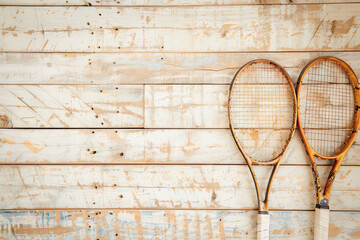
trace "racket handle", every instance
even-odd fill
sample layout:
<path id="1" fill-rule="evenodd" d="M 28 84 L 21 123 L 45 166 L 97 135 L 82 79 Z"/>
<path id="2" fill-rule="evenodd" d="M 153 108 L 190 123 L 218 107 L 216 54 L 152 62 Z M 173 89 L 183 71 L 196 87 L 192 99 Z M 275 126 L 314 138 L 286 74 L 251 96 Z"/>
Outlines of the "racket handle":
<path id="1" fill-rule="evenodd" d="M 259 211 L 258 215 L 257 224 L 257 239 L 260 240 L 269 240 L 269 228 L 270 216 L 268 212 L 269 211 Z"/>
<path id="2" fill-rule="evenodd" d="M 329 223 L 329 209 L 322 208 L 316 207 L 315 210 L 315 223 L 314 236 L 314 240 L 326 240 L 328 239 Z"/>

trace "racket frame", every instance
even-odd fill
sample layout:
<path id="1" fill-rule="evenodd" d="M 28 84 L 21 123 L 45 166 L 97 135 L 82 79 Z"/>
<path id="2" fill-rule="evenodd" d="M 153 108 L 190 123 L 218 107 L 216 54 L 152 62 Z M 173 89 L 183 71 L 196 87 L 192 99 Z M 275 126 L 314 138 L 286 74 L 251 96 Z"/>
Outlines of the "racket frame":
<path id="1" fill-rule="evenodd" d="M 357 78 L 354 72 L 349 65 L 340 59 L 333 57 L 328 56 L 314 59 L 308 64 L 305 67 L 302 71 L 299 77 L 297 85 L 297 102 L 300 109 L 300 93 L 303 79 L 310 68 L 314 65 L 322 61 L 327 61 L 329 60 L 334 61 L 344 67 L 349 75 L 350 80 L 354 91 L 355 104 L 355 108 L 354 125 L 355 130 L 352 132 L 348 141 L 339 154 L 332 156 L 327 156 L 317 153 L 310 145 L 305 136 L 300 117 L 300 112 L 298 109 L 298 127 L 302 142 L 304 143 L 309 160 L 310 160 L 313 173 L 315 179 L 315 183 L 317 202 L 316 208 L 329 209 L 329 203 L 331 191 L 336 174 L 344 158 L 352 145 L 354 141 L 359 127 L 360 119 L 360 113 L 359 109 L 360 103 L 360 97 L 359 86 Z M 323 193 L 322 191 L 319 174 L 315 160 L 314 156 L 327 160 L 336 160 L 329 174 Z"/>
<path id="2" fill-rule="evenodd" d="M 258 59 L 249 62 L 242 66 L 235 75 L 231 83 L 230 87 L 230 91 L 228 101 L 228 111 L 229 123 L 232 135 L 235 141 L 237 146 L 245 159 L 251 173 L 256 190 L 257 196 L 258 201 L 259 213 L 264 214 L 268 214 L 268 205 L 269 195 L 274 176 L 278 169 L 281 160 L 286 151 L 293 136 L 295 131 L 297 118 L 297 113 L 298 107 L 296 101 L 296 97 L 295 90 L 290 77 L 288 73 L 284 69 L 274 62 L 270 60 L 264 59 Z M 250 65 L 256 63 L 265 63 L 270 64 L 275 67 L 282 72 L 284 76 L 287 80 L 291 89 L 294 105 L 293 123 L 292 123 L 290 136 L 287 143 L 284 147 L 283 152 L 273 160 L 266 162 L 258 161 L 249 157 L 243 149 L 238 141 L 234 132 L 234 128 L 232 124 L 231 118 L 231 114 L 230 105 L 232 93 L 233 86 L 235 85 L 238 75 L 245 69 Z M 264 202 L 262 199 L 255 172 L 253 168 L 253 164 L 262 165 L 274 165 L 274 166 L 269 179 L 265 194 Z"/>

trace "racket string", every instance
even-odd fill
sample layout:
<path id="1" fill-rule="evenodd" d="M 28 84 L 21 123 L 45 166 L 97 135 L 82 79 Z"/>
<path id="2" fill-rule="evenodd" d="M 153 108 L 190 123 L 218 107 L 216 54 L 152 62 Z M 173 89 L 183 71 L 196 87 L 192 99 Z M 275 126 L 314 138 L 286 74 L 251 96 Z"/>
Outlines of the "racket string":
<path id="1" fill-rule="evenodd" d="M 353 124 L 354 110 L 354 93 L 347 71 L 337 62 L 330 60 L 326 60 L 317 63 L 310 68 L 306 74 L 302 82 L 302 89 L 300 97 L 300 116 L 306 138 L 314 150 L 319 153 L 326 156 L 332 156 L 340 153 L 343 147 L 347 143 L 354 128 Z"/>
<path id="2" fill-rule="evenodd" d="M 291 88 L 287 79 L 281 71 L 273 65 L 266 63 L 257 63 L 249 66 L 238 75 L 235 83 L 232 89 L 230 109 L 231 120 L 236 138 L 246 153 L 253 159 L 264 162 L 273 160 L 281 154 L 288 143 L 291 136 L 294 119 L 294 97 Z"/>

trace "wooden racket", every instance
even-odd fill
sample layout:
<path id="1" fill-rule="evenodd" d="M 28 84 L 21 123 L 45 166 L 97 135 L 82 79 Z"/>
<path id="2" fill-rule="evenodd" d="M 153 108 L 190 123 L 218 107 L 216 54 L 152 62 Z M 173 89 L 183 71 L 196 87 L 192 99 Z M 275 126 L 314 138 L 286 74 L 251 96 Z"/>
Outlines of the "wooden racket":
<path id="1" fill-rule="evenodd" d="M 359 109 L 360 103 L 359 85 L 355 74 L 351 68 L 346 63 L 339 59 L 332 57 L 325 57 L 312 60 L 303 70 L 298 80 L 297 93 L 297 100 L 299 104 L 298 120 L 299 124 L 299 130 L 310 160 L 315 181 L 317 201 L 315 212 L 315 219 L 314 240 L 324 240 L 328 239 L 329 218 L 329 204 L 331 189 L 333 185 L 334 179 L 342 161 L 353 143 L 359 126 L 360 113 Z M 322 193 L 318 170 L 315 161 L 315 157 L 327 160 L 333 160 L 333 165 Z"/>
<path id="2" fill-rule="evenodd" d="M 259 210 L 257 224 L 257 238 L 262 240 L 269 239 L 269 222 L 268 203 L 270 190 L 272 181 L 295 130 L 297 111 L 295 92 L 289 76 L 280 66 L 268 60 L 255 60 L 244 65 L 236 74 L 231 84 L 228 102 L 228 110 L 231 132 L 240 151 L 244 157 L 249 167 L 256 189 Z M 263 201 L 262 199 L 258 182 L 255 173 L 253 165 L 273 165 L 273 169 L 270 176 Z"/>

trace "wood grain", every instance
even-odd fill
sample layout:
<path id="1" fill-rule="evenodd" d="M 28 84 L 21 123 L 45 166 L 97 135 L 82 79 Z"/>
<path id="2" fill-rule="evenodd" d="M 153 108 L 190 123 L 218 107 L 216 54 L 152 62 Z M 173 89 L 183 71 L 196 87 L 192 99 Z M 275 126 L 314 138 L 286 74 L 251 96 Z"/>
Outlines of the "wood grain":
<path id="1" fill-rule="evenodd" d="M 255 59 L 269 59 L 275 61 L 287 71 L 295 84 L 301 71 L 309 61 L 324 55 L 330 55 L 342 59 L 350 65 L 358 76 L 360 76 L 360 52 L 310 52 L 290 53 L 280 52 L 278 53 L 51 53 L 0 53 L 0 84 L 9 84 L 94 84 L 100 85 L 109 84 L 223 84 L 229 84 L 233 78 L 238 69 L 248 62 Z"/>
<path id="2" fill-rule="evenodd" d="M 0 126 L 7 128 L 42 128 L 47 127 L 51 128 L 90 127 L 143 127 L 143 86 L 111 86 L 89 85 L 77 86 L 55 85 L 0 85 Z"/>
<path id="3" fill-rule="evenodd" d="M 255 225 L 256 219 L 256 211 L 197 210 L 193 211 L 185 210 L 58 210 L 36 211 L 0 211 L 0 237 L 7 239 L 47 239 L 113 239 L 123 238 L 140 239 L 182 239 L 186 240 L 193 239 L 256 239 Z M 287 212 L 271 211 L 270 239 L 285 239 L 308 240 L 313 239 L 313 211 Z M 359 237 L 360 224 L 357 220 L 360 216 L 360 212 L 330 212 L 331 226 L 329 240 L 342 239 L 354 239 Z"/>
<path id="4" fill-rule="evenodd" d="M 237 70 L 249 61 L 256 59 L 270 59 L 282 66 L 289 74 L 295 84 L 304 66 L 313 59 L 326 55 L 337 57 L 348 63 L 354 70 L 356 74 L 360 77 L 360 52 L 310 52 L 290 53 L 281 52 L 277 53 L 70 53 L 0 53 L 0 83 L 5 84 L 95 84 L 99 85 L 110 84 L 222 84 L 230 84 Z"/>
<path id="5" fill-rule="evenodd" d="M 70 129 L 58 130 L 41 129 L 37 130 L 23 129 L 1 129 L 0 134 L 0 146 L 1 164 L 233 164 L 244 165 L 245 162 L 236 145 L 229 129 L 169 129 L 159 130 L 141 129 L 137 130 L 123 129 L 86 129 L 74 130 Z M 296 131 L 295 135 L 281 164 L 310 164 L 303 145 Z M 360 153 L 360 133 L 341 165 L 360 165 L 359 157 Z M 330 161 L 319 161 L 319 165 L 330 164 Z"/>
<path id="6" fill-rule="evenodd" d="M 222 128 L 227 128 L 229 125 L 227 104 L 229 88 L 229 85 L 145 85 L 145 128 L 213 128 L 216 126 Z"/>
<path id="7" fill-rule="evenodd" d="M 360 22 L 359 12 L 360 8 L 359 4 L 333 4 L 317 5 L 261 5 L 202 7 L 185 7 L 169 8 L 163 7 L 141 8 L 122 8 L 110 7 L 104 8 L 72 7 L 0 7 L 0 14 L 1 36 L 0 41 L 0 51 L 55 52 L 121 52 L 125 51 L 138 52 L 182 52 L 253 51 L 347 51 L 360 49 L 360 33 L 356 27 Z"/>
<path id="8" fill-rule="evenodd" d="M 139 165 L 109 166 L 96 165 L 92 166 L 39 166 L 33 165 L 13 166 L 0 166 L 0 181 L 4 184 L 0 185 L 0 209 L 7 209 L 96 208 L 181 209 L 257 209 L 256 192 L 247 166 L 230 166 L 226 165 L 212 166 L 193 165 L 189 166 L 143 166 Z M 269 201 L 269 209 L 275 209 L 310 210 L 314 209 L 315 194 L 310 166 L 281 166 L 275 176 Z M 333 187 L 331 205 L 331 210 L 358 210 L 360 206 L 359 201 L 353 201 L 360 198 L 360 167 L 349 166 L 342 166 Z M 272 168 L 261 166 L 256 166 L 256 173 L 263 194 Z M 319 166 L 320 175 L 322 182 L 329 167 Z"/>
<path id="9" fill-rule="evenodd" d="M 80 0 L 30 0 L 0 0 L 0 5 L 20 5 L 59 6 L 125 6 L 166 6 L 191 5 L 189 6 L 198 5 L 210 6 L 215 5 L 217 6 L 222 5 L 246 5 L 269 4 L 293 4 L 316 3 L 320 4 L 339 3 L 359 3 L 359 0 L 290 0 L 292 1 L 286 0 L 198 0 L 194 1 L 188 0 L 174 0 L 170 1 L 160 0 L 149 0 L 145 1 L 133 0 L 124 0 L 120 1 L 114 0 L 86 0 L 88 1 Z"/>

